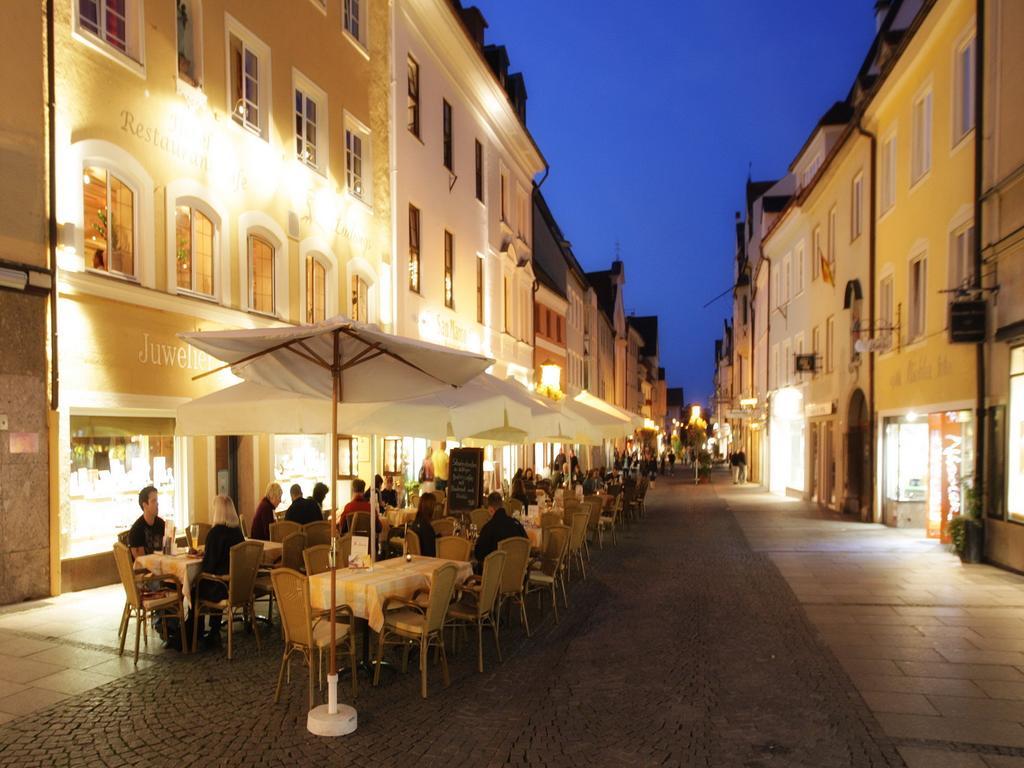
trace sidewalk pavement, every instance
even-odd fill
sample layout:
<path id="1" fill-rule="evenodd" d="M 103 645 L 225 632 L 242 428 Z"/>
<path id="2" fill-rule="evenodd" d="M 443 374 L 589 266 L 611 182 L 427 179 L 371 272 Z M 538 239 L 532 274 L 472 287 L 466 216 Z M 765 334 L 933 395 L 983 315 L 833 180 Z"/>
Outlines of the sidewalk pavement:
<path id="1" fill-rule="evenodd" d="M 986 565 L 964 565 L 942 545 L 917 531 L 861 523 L 834 513 L 820 511 L 817 505 L 771 495 L 753 485 L 737 487 L 724 483 L 714 487 L 738 521 L 753 549 L 770 557 L 789 584 L 814 627 L 838 659 L 883 729 L 898 747 L 909 768 L 1024 768 L 1024 577 Z"/>

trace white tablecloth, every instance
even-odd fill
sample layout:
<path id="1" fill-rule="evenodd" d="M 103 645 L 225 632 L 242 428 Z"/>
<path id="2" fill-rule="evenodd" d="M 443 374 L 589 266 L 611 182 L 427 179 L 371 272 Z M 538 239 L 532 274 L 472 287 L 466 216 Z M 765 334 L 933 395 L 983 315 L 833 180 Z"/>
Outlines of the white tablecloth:
<path id="1" fill-rule="evenodd" d="M 348 604 L 356 616 L 367 620 L 371 629 L 378 632 L 384 626 L 383 605 L 387 597 L 394 596 L 410 598 L 417 589 L 430 587 L 434 570 L 447 563 L 454 563 L 458 568 L 456 585 L 473 573 L 469 562 L 461 562 L 428 557 L 416 556 L 408 563 L 403 557 L 377 562 L 371 571 L 347 568 L 338 570 L 336 574 L 337 605 Z M 316 610 L 328 610 L 330 606 L 331 572 L 310 576 L 311 605 Z"/>
<path id="2" fill-rule="evenodd" d="M 284 545 L 280 542 L 263 541 L 263 555 L 262 560 L 263 564 L 268 565 L 275 563 L 281 559 Z"/>
<path id="3" fill-rule="evenodd" d="M 166 555 L 158 553 L 139 556 L 135 559 L 136 567 L 148 570 L 157 575 L 172 575 L 177 577 L 183 585 L 183 602 L 186 615 L 190 608 L 191 603 L 192 581 L 197 579 L 201 570 L 202 560 L 201 556 L 190 556 L 186 554 L 172 555 Z"/>
<path id="4" fill-rule="evenodd" d="M 407 523 L 412 523 L 415 518 L 416 512 L 416 508 L 405 508 L 401 509 L 395 508 L 387 509 L 386 518 L 389 525 L 394 528 L 399 527 Z"/>

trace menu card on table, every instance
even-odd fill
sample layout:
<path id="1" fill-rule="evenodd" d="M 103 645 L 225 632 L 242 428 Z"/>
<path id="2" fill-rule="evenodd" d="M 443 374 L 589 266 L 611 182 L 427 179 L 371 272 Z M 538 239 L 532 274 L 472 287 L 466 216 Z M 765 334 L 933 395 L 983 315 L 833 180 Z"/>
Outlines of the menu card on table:
<path id="1" fill-rule="evenodd" d="M 365 536 L 352 536 L 349 560 L 349 568 L 369 568 L 371 564 L 371 560 L 369 552 L 369 537 Z"/>

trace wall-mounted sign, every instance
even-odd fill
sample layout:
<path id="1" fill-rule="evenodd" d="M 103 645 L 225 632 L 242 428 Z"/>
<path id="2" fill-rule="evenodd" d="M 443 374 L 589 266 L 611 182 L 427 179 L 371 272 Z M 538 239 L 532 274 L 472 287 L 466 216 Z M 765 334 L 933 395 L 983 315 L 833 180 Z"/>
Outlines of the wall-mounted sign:
<path id="1" fill-rule="evenodd" d="M 814 373 L 817 369 L 817 356 L 812 353 L 808 354 L 799 354 L 795 355 L 795 369 L 796 373 Z"/>
<path id="2" fill-rule="evenodd" d="M 954 301 L 949 304 L 949 331 L 951 343 L 979 343 L 984 342 L 986 334 L 986 302 L 982 300 L 969 300 L 965 301 Z"/>
<path id="3" fill-rule="evenodd" d="M 836 409 L 833 401 L 818 403 L 808 403 L 805 407 L 805 416 L 809 418 L 827 416 L 834 414 Z"/>

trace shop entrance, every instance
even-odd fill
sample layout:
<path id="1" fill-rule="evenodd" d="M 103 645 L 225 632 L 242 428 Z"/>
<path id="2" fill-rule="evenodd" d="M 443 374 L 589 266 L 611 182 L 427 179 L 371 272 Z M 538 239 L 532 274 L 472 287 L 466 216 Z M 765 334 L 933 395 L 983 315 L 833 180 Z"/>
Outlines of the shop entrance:
<path id="1" fill-rule="evenodd" d="M 858 515 L 862 521 L 871 521 L 871 513 L 869 417 L 866 399 L 861 389 L 856 389 L 851 397 L 848 412 L 848 424 L 846 454 L 846 495 L 843 509 L 847 514 Z"/>

